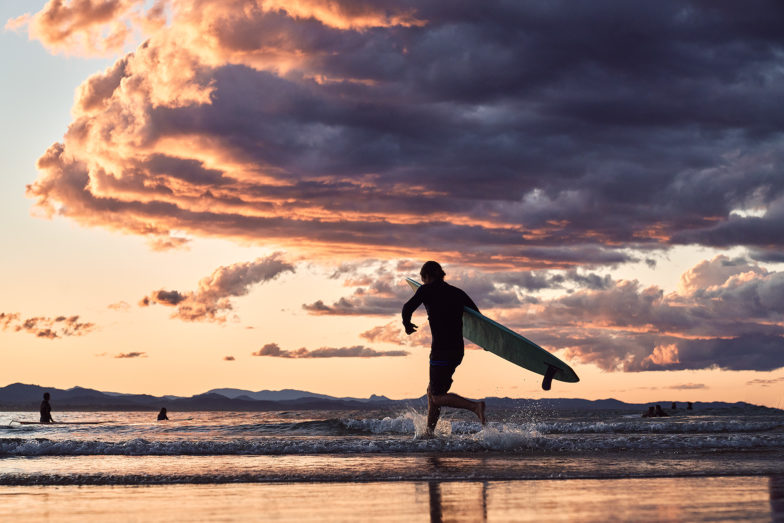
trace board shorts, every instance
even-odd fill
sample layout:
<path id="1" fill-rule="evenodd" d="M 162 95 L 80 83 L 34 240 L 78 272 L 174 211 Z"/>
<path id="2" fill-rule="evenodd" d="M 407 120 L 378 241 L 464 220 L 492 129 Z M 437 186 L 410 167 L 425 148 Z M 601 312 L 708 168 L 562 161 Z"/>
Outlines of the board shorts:
<path id="1" fill-rule="evenodd" d="M 434 395 L 443 395 L 447 393 L 453 383 L 452 376 L 461 361 L 430 360 L 429 377 L 430 378 L 429 387 L 430 393 Z"/>

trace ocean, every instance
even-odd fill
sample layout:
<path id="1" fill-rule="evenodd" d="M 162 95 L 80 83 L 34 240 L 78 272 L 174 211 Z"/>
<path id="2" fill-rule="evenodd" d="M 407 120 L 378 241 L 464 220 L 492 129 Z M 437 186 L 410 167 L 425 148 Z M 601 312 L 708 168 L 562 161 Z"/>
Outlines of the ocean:
<path id="1" fill-rule="evenodd" d="M 425 406 L 383 411 L 169 412 L 170 421 L 156 422 L 157 412 L 54 412 L 56 421 L 100 424 L 24 425 L 18 421 L 36 421 L 37 413 L 0 412 L 0 519 L 53 521 L 100 519 L 153 521 L 201 520 L 340 521 L 446 521 L 620 520 L 765 521 L 784 519 L 784 411 L 751 406 L 725 408 L 665 409 L 669 417 L 641 418 L 641 412 L 597 410 L 573 411 L 549 410 L 534 403 L 521 410 L 489 410 L 486 428 L 461 411 L 446 409 L 434 438 L 424 438 Z"/>

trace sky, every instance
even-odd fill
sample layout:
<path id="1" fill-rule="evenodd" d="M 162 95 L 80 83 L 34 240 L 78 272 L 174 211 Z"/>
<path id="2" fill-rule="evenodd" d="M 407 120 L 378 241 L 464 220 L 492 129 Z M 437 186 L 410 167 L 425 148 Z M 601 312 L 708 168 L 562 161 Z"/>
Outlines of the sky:
<path id="1" fill-rule="evenodd" d="M 424 309 L 413 316 L 421 331 L 408 338 L 402 328 L 399 311 L 412 292 L 405 283 L 428 259 L 442 262 L 448 282 L 466 290 L 483 312 L 569 362 L 582 381 L 541 390 L 541 378 L 470 344 L 452 390 L 467 396 L 618 398 L 623 401 L 739 401 L 784 408 L 784 34 L 784 8 L 776 1 L 563 2 L 559 1 L 167 0 L 3 0 L 0 39 L 0 176 L 0 386 L 18 382 L 65 388 L 77 385 L 115 392 L 189 395 L 224 386 L 253 390 L 293 388 L 338 396 L 416 398 L 426 391 L 429 336 Z"/>

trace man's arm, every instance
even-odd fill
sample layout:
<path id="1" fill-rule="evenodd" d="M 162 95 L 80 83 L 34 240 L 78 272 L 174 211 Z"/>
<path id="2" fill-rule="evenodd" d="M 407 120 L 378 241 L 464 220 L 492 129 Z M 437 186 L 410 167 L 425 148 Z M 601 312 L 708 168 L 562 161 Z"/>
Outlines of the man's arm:
<path id="1" fill-rule="evenodd" d="M 415 324 L 411 323 L 411 319 L 414 312 L 423 302 L 422 291 L 422 287 L 419 287 L 412 298 L 405 303 L 402 309 L 402 319 L 405 330 L 409 335 L 416 331 L 417 327 Z"/>
<path id="2" fill-rule="evenodd" d="M 476 311 L 476 312 L 480 312 L 480 311 L 476 305 L 470 297 L 463 290 L 464 300 L 464 306 L 465 306 Z"/>

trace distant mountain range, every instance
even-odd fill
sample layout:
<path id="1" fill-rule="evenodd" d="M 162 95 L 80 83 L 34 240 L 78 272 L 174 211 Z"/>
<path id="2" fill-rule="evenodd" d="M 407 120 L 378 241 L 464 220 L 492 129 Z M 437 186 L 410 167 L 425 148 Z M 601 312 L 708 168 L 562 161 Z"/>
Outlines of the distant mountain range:
<path id="1" fill-rule="evenodd" d="M 50 393 L 52 406 L 54 411 L 115 410 L 136 411 L 157 410 L 164 406 L 170 411 L 195 411 L 200 410 L 231 411 L 309 410 L 374 409 L 413 406 L 425 406 L 426 397 L 401 400 L 392 400 L 383 396 L 372 395 L 368 398 L 342 398 L 292 389 L 252 391 L 232 388 L 213 389 L 204 393 L 188 397 L 117 393 L 77 387 L 68 390 L 18 383 L 0 388 L 0 411 L 38 411 L 44 391 Z M 653 404 L 661 404 L 663 408 L 670 408 L 672 400 L 651 402 L 647 404 L 632 404 L 613 399 L 589 400 L 573 398 L 539 399 L 521 399 L 491 397 L 485 399 L 489 408 L 522 408 L 534 406 L 553 410 L 592 409 L 641 411 Z M 745 403 L 694 402 L 695 409 L 734 407 L 745 407 L 764 408 Z M 678 402 L 678 408 L 685 409 L 685 402 Z"/>

